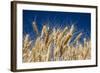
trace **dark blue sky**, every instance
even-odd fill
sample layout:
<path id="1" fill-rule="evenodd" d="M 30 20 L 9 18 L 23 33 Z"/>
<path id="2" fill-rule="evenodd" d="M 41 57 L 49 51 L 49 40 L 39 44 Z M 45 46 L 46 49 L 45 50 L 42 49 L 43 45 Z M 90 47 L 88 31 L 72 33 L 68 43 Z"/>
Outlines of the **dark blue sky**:
<path id="1" fill-rule="evenodd" d="M 45 24 L 50 24 L 48 25 L 50 28 L 51 29 L 54 27 L 59 28 L 59 27 L 63 29 L 65 26 L 71 27 L 71 26 L 73 23 L 77 32 L 83 32 L 83 36 L 82 37 L 90 38 L 91 32 L 91 14 L 89 13 L 83 13 L 69 12 L 62 12 L 48 11 L 41 11 L 27 10 L 23 10 L 23 35 L 28 34 L 30 35 L 31 39 L 37 38 L 36 37 L 36 33 L 34 31 L 32 26 L 32 22 L 35 20 L 36 21 L 39 32 L 41 32 L 42 28 L 42 25 Z"/>

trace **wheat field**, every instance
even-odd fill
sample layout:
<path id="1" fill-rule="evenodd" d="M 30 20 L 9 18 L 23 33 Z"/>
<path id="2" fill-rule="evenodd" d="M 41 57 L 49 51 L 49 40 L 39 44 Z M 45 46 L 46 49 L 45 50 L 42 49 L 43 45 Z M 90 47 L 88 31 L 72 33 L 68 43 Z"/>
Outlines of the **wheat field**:
<path id="1" fill-rule="evenodd" d="M 72 37 L 74 37 L 74 33 L 77 31 L 74 31 L 75 29 L 74 25 L 71 25 L 69 29 L 67 26 L 63 29 L 57 28 L 52 28 L 52 30 L 50 30 L 48 26 L 44 25 L 43 26 L 40 34 L 35 23 L 33 23 L 33 28 L 35 32 L 37 35 L 37 37 L 34 42 L 30 39 L 30 35 L 28 34 L 24 35 L 23 42 L 22 55 L 22 59 L 24 63 L 31 62 L 40 62 L 55 61 L 65 61 L 78 60 L 82 60 L 91 59 L 91 42 L 90 38 L 88 41 L 86 38 L 81 39 L 85 42 L 81 43 L 80 44 L 80 39 L 83 35 L 83 33 L 81 32 L 75 37 L 76 38 L 72 40 Z"/>

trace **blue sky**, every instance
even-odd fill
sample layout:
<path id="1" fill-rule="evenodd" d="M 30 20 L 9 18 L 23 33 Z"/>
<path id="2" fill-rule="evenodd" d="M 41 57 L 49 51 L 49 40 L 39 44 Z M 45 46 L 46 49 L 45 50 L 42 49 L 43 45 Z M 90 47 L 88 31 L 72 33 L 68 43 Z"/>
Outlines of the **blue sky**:
<path id="1" fill-rule="evenodd" d="M 32 24 L 33 21 L 36 21 L 39 32 L 41 32 L 43 24 L 50 24 L 48 25 L 50 28 L 51 29 L 54 27 L 59 28 L 59 27 L 63 29 L 65 26 L 71 27 L 72 24 L 74 24 L 76 31 L 77 32 L 82 32 L 83 34 L 82 39 L 83 37 L 90 38 L 91 32 L 91 14 L 89 13 L 83 13 L 69 12 L 62 12 L 48 11 L 41 11 L 27 10 L 23 10 L 23 35 L 28 34 L 29 34 L 32 40 L 34 40 L 36 38 L 36 34 L 33 29 Z"/>

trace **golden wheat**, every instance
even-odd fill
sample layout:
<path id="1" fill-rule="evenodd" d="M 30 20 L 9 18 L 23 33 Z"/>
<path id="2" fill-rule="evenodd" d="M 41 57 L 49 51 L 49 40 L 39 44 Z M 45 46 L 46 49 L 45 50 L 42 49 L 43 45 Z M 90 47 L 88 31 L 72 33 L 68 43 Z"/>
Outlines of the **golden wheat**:
<path id="1" fill-rule="evenodd" d="M 70 43 L 71 40 L 74 35 L 73 34 L 75 33 L 74 30 L 75 29 L 73 24 L 71 27 L 71 28 L 66 27 L 62 30 L 58 28 L 56 30 L 54 27 L 51 33 L 49 33 L 49 29 L 46 28 L 49 28 L 45 25 L 44 24 L 40 35 L 40 36 L 37 37 L 34 43 L 34 45 L 32 45 L 32 40 L 29 40 L 30 36 L 28 34 L 23 36 L 26 37 L 23 40 L 23 62 L 39 62 L 54 61 L 60 61 L 75 60 L 82 60 L 91 59 L 91 40 L 86 40 L 86 38 L 82 39 L 85 41 L 82 43 L 80 43 L 80 39 L 82 35 L 82 32 L 78 34 L 74 40 L 72 40 L 74 41 Z M 34 22 L 33 26 L 36 33 L 39 34 L 38 31 L 36 24 Z"/>

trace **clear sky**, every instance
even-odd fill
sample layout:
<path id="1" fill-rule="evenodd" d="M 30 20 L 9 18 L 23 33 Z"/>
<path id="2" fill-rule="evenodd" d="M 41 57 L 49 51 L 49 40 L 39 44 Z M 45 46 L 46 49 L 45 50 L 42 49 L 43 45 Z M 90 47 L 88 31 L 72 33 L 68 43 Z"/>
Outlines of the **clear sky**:
<path id="1" fill-rule="evenodd" d="M 69 12 L 62 12 L 48 11 L 41 11 L 27 10 L 23 10 L 23 35 L 28 34 L 29 34 L 32 40 L 34 40 L 36 38 L 36 34 L 33 29 L 32 24 L 33 21 L 36 21 L 39 32 L 41 32 L 43 24 L 48 24 L 48 25 L 50 28 L 51 30 L 53 27 L 58 28 L 62 28 L 62 29 L 66 26 L 71 27 L 72 24 L 74 24 L 76 31 L 77 32 L 82 32 L 83 34 L 82 39 L 83 37 L 90 38 L 91 32 L 91 14 L 89 13 L 83 13 Z"/>

